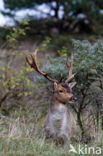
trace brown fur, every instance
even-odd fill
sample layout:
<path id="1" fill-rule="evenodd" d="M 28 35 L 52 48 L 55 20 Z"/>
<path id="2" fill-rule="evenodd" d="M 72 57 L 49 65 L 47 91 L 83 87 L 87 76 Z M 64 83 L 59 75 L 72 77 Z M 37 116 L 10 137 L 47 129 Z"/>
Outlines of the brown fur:
<path id="1" fill-rule="evenodd" d="M 54 93 L 52 98 L 51 105 L 50 105 L 46 119 L 45 126 L 46 137 L 51 137 L 56 140 L 60 140 L 62 139 L 65 145 L 69 140 L 70 140 L 73 135 L 74 128 L 76 125 L 72 112 L 69 111 L 66 104 L 69 100 L 71 100 L 74 95 L 73 94 L 71 90 L 71 88 L 69 88 L 69 86 L 65 88 L 62 83 L 57 84 L 56 82 L 54 85 Z M 67 85 L 66 83 L 65 85 Z"/>

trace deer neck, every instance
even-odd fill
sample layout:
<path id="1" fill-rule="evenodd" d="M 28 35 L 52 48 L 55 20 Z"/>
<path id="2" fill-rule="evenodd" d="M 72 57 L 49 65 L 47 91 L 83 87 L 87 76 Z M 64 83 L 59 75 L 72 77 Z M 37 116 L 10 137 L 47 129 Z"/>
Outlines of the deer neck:
<path id="1" fill-rule="evenodd" d="M 67 112 L 67 108 L 66 104 L 63 103 L 59 101 L 58 100 L 54 94 L 53 97 L 52 97 L 50 106 L 49 110 L 52 114 L 53 113 L 61 112 L 59 113 L 63 112 L 63 114 L 66 110 Z"/>
<path id="2" fill-rule="evenodd" d="M 62 105 L 66 106 L 66 103 L 64 103 L 58 100 L 58 99 L 55 95 L 54 93 L 51 99 L 51 105 L 53 106 L 57 106 Z"/>

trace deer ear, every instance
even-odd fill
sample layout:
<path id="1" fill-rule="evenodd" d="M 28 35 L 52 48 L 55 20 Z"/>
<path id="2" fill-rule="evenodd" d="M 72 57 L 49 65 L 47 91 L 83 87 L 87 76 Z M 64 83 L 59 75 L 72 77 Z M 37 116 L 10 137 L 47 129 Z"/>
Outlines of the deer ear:
<path id="1" fill-rule="evenodd" d="M 71 89 L 76 85 L 76 82 L 72 82 L 68 84 Z"/>
<path id="2" fill-rule="evenodd" d="M 57 87 L 57 82 L 54 82 L 54 89 L 58 88 Z"/>

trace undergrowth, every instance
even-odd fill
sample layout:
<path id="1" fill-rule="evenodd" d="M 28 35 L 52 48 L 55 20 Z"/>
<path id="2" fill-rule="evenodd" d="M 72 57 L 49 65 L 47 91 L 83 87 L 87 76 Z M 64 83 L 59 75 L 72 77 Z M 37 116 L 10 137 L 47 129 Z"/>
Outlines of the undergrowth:
<path id="1" fill-rule="evenodd" d="M 40 113 L 40 109 L 35 111 L 32 106 L 32 109 L 28 111 L 29 110 L 24 110 L 26 111 L 20 109 L 17 111 L 12 112 L 10 116 L 2 116 L 4 115 L 0 114 L 0 156 L 29 156 L 27 155 L 34 156 L 76 156 L 80 155 L 76 153 L 69 153 L 70 145 L 68 144 L 67 146 L 63 147 L 59 145 L 57 146 L 50 140 L 45 139 L 44 134 L 43 124 L 45 119 L 45 115 L 44 117 L 42 110 Z M 93 143 L 88 144 L 88 146 L 96 147 L 98 147 L 96 146 L 102 147 L 102 144 L 103 140 L 101 135 L 96 142 L 91 142 Z M 78 149 L 79 144 L 82 146 L 87 146 L 86 144 L 82 144 L 81 142 L 69 142 L 75 147 L 73 148 Z M 92 154 L 87 154 L 87 156 L 91 156 L 94 154 L 90 153 Z"/>

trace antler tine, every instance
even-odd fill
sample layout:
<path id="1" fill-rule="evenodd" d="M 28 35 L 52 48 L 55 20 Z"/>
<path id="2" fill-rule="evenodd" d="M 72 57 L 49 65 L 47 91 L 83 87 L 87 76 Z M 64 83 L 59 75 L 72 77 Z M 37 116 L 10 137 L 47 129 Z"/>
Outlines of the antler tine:
<path id="1" fill-rule="evenodd" d="M 31 59 L 30 61 L 29 57 L 26 56 L 26 60 L 28 64 L 29 64 L 32 69 L 33 67 L 35 71 L 42 75 L 47 79 L 50 81 L 54 82 L 58 82 L 58 81 L 53 79 L 50 77 L 49 77 L 47 73 L 41 71 L 38 66 L 36 62 L 37 51 L 36 49 L 35 53 L 31 54 L 30 53 Z"/>
<path id="2" fill-rule="evenodd" d="M 32 61 L 32 65 L 35 70 L 36 71 L 42 75 L 46 74 L 45 73 L 41 71 L 40 70 L 36 62 L 37 50 L 35 51 L 36 52 L 31 54 Z"/>
<path id="3" fill-rule="evenodd" d="M 73 79 L 75 75 L 76 74 L 72 74 L 73 67 L 74 61 L 74 55 L 72 53 L 71 58 L 71 64 L 68 63 L 68 55 L 66 61 L 66 65 L 69 71 L 69 73 L 66 81 L 65 82 L 67 83 L 71 81 L 72 79 L 73 81 Z"/>

